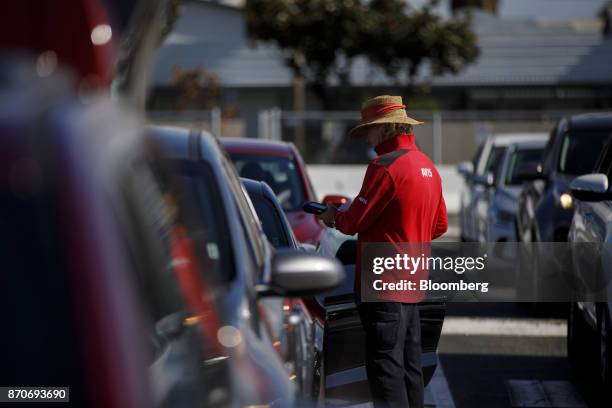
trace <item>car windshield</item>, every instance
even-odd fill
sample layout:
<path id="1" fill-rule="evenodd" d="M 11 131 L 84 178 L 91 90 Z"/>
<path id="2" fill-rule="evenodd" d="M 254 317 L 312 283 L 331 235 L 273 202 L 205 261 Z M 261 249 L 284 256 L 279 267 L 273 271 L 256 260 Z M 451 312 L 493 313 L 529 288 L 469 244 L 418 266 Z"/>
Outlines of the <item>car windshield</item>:
<path id="1" fill-rule="evenodd" d="M 510 159 L 507 170 L 505 184 L 511 186 L 520 185 L 524 182 L 517 177 L 518 169 L 527 164 L 537 164 L 542 160 L 543 149 L 524 149 L 522 150 L 518 150 L 513 153 Z"/>
<path id="2" fill-rule="evenodd" d="M 302 180 L 295 163 L 291 159 L 280 157 L 237 155 L 231 155 L 233 161 L 241 177 L 266 182 L 272 189 L 276 195 L 281 207 L 286 211 L 298 211 L 306 200 L 306 196 L 304 186 Z"/>
<path id="3" fill-rule="evenodd" d="M 590 173 L 593 169 L 597 159 L 607 141 L 612 133 L 612 129 L 577 129 L 565 134 L 561 148 L 559 160 L 559 172 L 563 174 L 568 174 L 577 176 Z"/>

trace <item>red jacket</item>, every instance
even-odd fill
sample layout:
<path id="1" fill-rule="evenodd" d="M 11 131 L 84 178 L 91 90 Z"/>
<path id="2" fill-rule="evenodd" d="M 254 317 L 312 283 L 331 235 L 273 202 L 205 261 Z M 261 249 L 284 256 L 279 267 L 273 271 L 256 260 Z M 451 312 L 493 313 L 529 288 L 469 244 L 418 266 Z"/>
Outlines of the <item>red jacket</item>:
<path id="1" fill-rule="evenodd" d="M 338 212 L 335 218 L 336 228 L 347 235 L 358 233 L 359 249 L 364 242 L 417 243 L 428 243 L 445 233 L 448 227 L 446 208 L 442 192 L 441 178 L 431 160 L 416 147 L 414 134 L 403 134 L 383 142 L 374 148 L 379 156 L 370 163 L 367 169 L 360 193 L 345 212 Z M 360 293 L 360 258 L 358 250 L 356 268 L 355 285 L 356 293 Z"/>

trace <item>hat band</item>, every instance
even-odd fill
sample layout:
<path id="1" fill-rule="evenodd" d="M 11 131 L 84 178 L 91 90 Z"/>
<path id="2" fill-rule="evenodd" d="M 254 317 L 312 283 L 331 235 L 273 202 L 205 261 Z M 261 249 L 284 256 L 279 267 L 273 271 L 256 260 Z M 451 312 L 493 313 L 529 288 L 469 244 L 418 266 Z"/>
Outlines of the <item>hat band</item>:
<path id="1" fill-rule="evenodd" d="M 376 119 L 389 113 L 400 109 L 404 109 L 405 105 L 401 104 L 391 103 L 383 103 L 364 108 L 361 112 L 362 121 L 368 121 Z"/>

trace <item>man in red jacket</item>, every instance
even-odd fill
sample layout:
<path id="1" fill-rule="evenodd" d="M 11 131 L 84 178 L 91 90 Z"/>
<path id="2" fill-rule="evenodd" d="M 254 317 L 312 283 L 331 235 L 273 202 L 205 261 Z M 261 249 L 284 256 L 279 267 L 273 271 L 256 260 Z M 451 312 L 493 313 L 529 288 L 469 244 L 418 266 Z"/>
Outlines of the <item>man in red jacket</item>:
<path id="1" fill-rule="evenodd" d="M 350 131 L 351 136 L 366 137 L 378 155 L 368 166 L 360 193 L 352 202 L 349 208 L 341 212 L 331 205 L 319 217 L 327 225 L 349 235 L 358 234 L 358 249 L 365 243 L 387 243 L 395 245 L 402 243 L 429 243 L 447 231 L 447 219 L 446 208 L 442 193 L 441 179 L 431 160 L 417 148 L 411 126 L 423 123 L 407 116 L 401 97 L 384 95 L 366 101 L 363 106 L 361 123 Z M 360 315 L 366 335 L 366 371 L 375 407 L 424 407 L 424 388 L 421 367 L 420 325 L 417 302 L 413 294 L 400 293 L 380 302 L 358 302 Z M 373 273 L 361 270 L 359 250 L 356 265 L 355 290 L 359 301 L 361 293 L 361 273 Z"/>

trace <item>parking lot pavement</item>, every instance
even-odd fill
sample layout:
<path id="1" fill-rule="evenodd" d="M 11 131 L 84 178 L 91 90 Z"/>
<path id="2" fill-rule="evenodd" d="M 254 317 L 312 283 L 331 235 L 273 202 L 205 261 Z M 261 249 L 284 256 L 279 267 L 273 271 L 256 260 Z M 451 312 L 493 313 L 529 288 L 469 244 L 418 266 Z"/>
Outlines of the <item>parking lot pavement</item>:
<path id="1" fill-rule="evenodd" d="M 573 381 L 566 358 L 566 322 L 561 318 L 533 318 L 526 309 L 517 304 L 480 303 L 476 304 L 449 304 L 448 314 L 439 347 L 439 354 L 454 403 L 458 407 L 588 407 L 590 391 Z"/>
<path id="2" fill-rule="evenodd" d="M 442 365 L 440 363 L 433 377 L 425 390 L 425 407 L 450 408 L 456 408 L 444 373 Z M 350 400 L 354 401 L 356 400 L 365 401 L 369 399 L 369 393 L 367 390 L 367 383 L 361 382 L 345 388 L 345 398 L 339 397 L 327 400 L 327 407 L 371 408 L 373 406 L 371 402 L 364 402 L 356 404 L 348 401 Z"/>

